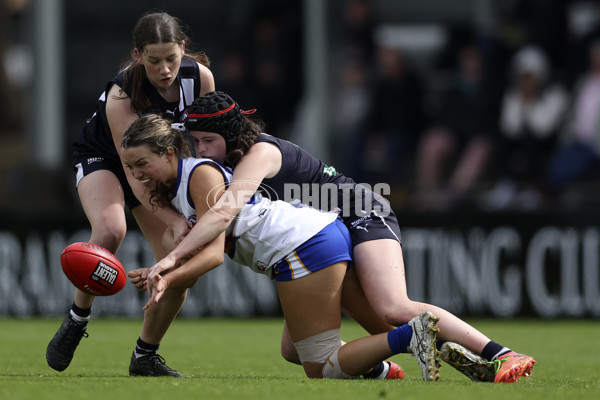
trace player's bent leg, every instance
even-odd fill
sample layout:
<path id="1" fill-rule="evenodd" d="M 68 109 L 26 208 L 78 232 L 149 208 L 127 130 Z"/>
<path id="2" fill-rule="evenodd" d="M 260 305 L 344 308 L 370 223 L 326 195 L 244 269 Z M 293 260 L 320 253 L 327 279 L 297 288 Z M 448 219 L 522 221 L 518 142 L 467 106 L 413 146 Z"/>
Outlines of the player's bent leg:
<path id="1" fill-rule="evenodd" d="M 404 372 L 401 366 L 391 361 L 382 361 L 366 372 L 362 374 L 363 378 L 368 379 L 404 379 Z M 298 365 L 302 365 L 298 352 L 292 341 L 286 324 L 284 324 L 284 330 L 282 336 L 281 351 L 283 358 L 287 361 Z M 343 341 L 340 341 L 341 346 L 347 344 Z M 318 366 L 314 365 L 314 369 L 318 372 Z"/>
<path id="2" fill-rule="evenodd" d="M 326 373 L 325 367 L 331 356 L 335 352 L 342 346 L 339 328 L 319 333 L 310 337 L 301 340 L 294 343 L 307 376 L 310 378 L 334 378 Z"/>
<path id="3" fill-rule="evenodd" d="M 109 250 L 114 254 L 117 250 L 125 236 L 127 228 L 126 224 L 123 192 L 118 179 L 112 172 L 105 170 L 97 170 L 83 177 L 79 182 L 77 189 L 83 209 L 91 226 L 91 236 L 90 241 L 99 245 Z"/>
<path id="4" fill-rule="evenodd" d="M 312 349 L 311 342 L 316 335 L 322 335 L 328 332 L 338 330 L 337 338 L 327 334 L 326 342 L 336 346 L 340 346 L 339 330 L 341 323 L 341 308 L 340 304 L 342 283 L 347 267 L 347 262 L 340 262 L 295 280 L 277 282 L 277 288 L 281 305 L 290 336 L 297 350 L 304 369 L 308 377 L 315 378 L 322 378 L 322 364 L 326 361 L 330 354 L 319 353 L 316 357 L 311 353 L 309 359 L 304 358 L 305 348 Z M 308 346 L 302 346 L 303 340 L 309 340 Z"/>
<path id="5" fill-rule="evenodd" d="M 140 204 L 131 211 L 142 233 L 152 249 L 154 255 L 156 260 L 160 260 L 165 257 L 168 253 L 163 244 L 163 237 L 168 227 L 147 209 Z"/>
<path id="6" fill-rule="evenodd" d="M 342 346 L 339 350 L 336 361 L 335 357 L 328 359 L 327 363 L 334 367 L 337 365 L 343 374 L 354 377 L 365 373 L 365 370 L 379 364 L 387 358 L 395 354 L 409 352 L 413 334 L 413 328 L 408 325 L 404 325 L 389 332 L 360 338 L 352 341 Z M 385 378 L 390 379 L 394 378 L 396 379 L 404 377 L 401 369 L 396 371 L 392 370 L 392 364 L 386 362 L 388 369 Z M 436 357 L 433 353 L 431 357 Z"/>
<path id="7" fill-rule="evenodd" d="M 375 312 L 366 298 L 357 276 L 355 268 L 350 268 L 347 272 L 344 279 L 342 291 L 342 310 L 351 318 L 364 328 L 371 335 L 388 332 L 396 328 L 388 323 Z M 366 379 L 404 379 L 404 372 L 401 366 L 391 361 L 387 361 L 379 363 L 362 376 Z"/>
<path id="8" fill-rule="evenodd" d="M 345 275 L 343 283 L 341 304 L 344 312 L 371 334 L 384 333 L 394 329 L 396 327 L 390 324 L 377 314 L 370 304 L 365 295 L 357 276 L 355 268 L 350 268 Z"/>
<path id="9" fill-rule="evenodd" d="M 368 302 L 357 278 L 354 268 L 350 268 L 346 273 L 343 283 L 342 294 L 342 308 L 345 313 L 365 329 L 368 333 L 372 334 L 383 333 L 394 329 L 395 327 L 387 323 L 377 315 Z M 300 365 L 301 363 L 298 354 L 291 338 L 287 324 L 284 323 L 281 342 L 281 353 L 283 358 L 289 362 Z M 397 366 L 396 370 L 402 371 L 401 367 Z"/>
<path id="10" fill-rule="evenodd" d="M 385 334 L 379 334 L 378 337 L 370 337 L 354 341 L 348 344 L 345 343 L 341 346 L 335 346 L 335 342 L 332 342 L 328 350 L 331 354 L 322 366 L 321 374 L 323 378 L 336 379 L 357 379 L 362 374 L 365 379 L 403 379 L 404 373 L 401 367 L 392 362 L 379 360 L 386 357 L 392 353 L 387 341 Z M 367 377 L 363 373 L 366 366 L 375 361 L 379 361 L 377 365 L 381 365 L 381 369 L 377 372 L 377 376 L 373 375 Z M 344 348 L 345 356 L 350 362 L 346 364 L 349 372 L 345 371 L 339 359 L 339 351 Z M 366 349 L 369 353 L 367 356 L 361 355 L 361 348 Z M 321 342 L 319 339 L 319 347 L 322 348 Z M 314 364 L 315 371 L 318 365 Z M 363 344 L 369 342 L 367 346 Z"/>
<path id="11" fill-rule="evenodd" d="M 92 234 L 89 241 L 97 244 L 115 253 L 123 239 L 126 231 L 126 225 L 123 196 L 119 181 L 112 172 L 105 170 L 99 170 L 86 175 L 79 181 L 78 192 L 84 211 L 91 225 Z M 73 307 L 72 308 L 49 344 L 46 351 L 46 358 L 49 366 L 58 371 L 63 371 L 70 365 L 75 351 L 83 337 L 88 337 L 87 326 L 91 312 L 91 307 L 95 297 L 76 288 Z"/>
<path id="12" fill-rule="evenodd" d="M 284 359 L 289 362 L 294 364 L 301 365 L 301 362 L 297 351 L 292 340 L 286 323 L 285 322 L 282 334 L 281 343 L 281 354 Z"/>
<path id="13" fill-rule="evenodd" d="M 341 322 L 341 293 L 343 278 L 346 271 L 347 262 L 340 262 L 295 280 L 277 282 L 277 290 L 291 338 L 295 342 L 332 329 L 339 329 Z"/>
<path id="14" fill-rule="evenodd" d="M 361 243 L 354 247 L 354 265 L 357 271 L 357 275 L 367 298 L 377 314 L 394 326 L 399 326 L 428 310 L 439 319 L 438 327 L 441 332 L 437 335 L 440 340 L 456 342 L 479 354 L 490 340 L 485 335 L 447 311 L 437 306 L 410 300 L 407 295 L 404 266 L 401 247 L 397 241 L 388 239 L 381 239 Z"/>
<path id="15" fill-rule="evenodd" d="M 385 317 L 386 321 L 394 325 L 399 325 L 408 319 L 427 311 L 433 313 L 439 320 L 437 325 L 440 331 L 437 337 L 440 341 L 453 342 L 459 345 L 471 353 L 463 357 L 453 354 L 453 362 L 449 363 L 471 379 L 477 374 L 477 379 L 489 381 L 491 373 L 487 364 L 482 368 L 473 364 L 473 360 L 480 360 L 483 350 L 491 341 L 487 336 L 449 312 L 433 305 L 411 301 L 406 294 L 406 287 L 401 249 L 397 241 L 383 239 L 364 242 L 354 247 L 354 264 L 361 284 L 370 303 L 380 316 Z M 506 356 L 500 367 L 496 368 L 493 381 L 498 382 L 516 382 L 520 376 L 528 376 L 535 362 L 531 357 L 517 354 L 517 356 Z M 446 359 L 452 361 L 447 354 Z"/>
<path id="16" fill-rule="evenodd" d="M 340 293 L 347 262 L 342 262 L 310 274 L 299 279 L 277 283 L 280 300 L 290 335 L 307 376 L 311 378 L 333 377 L 340 378 L 358 377 L 370 370 L 388 356 L 393 354 L 388 344 L 386 334 L 365 338 L 343 345 L 347 362 L 348 372 L 337 359 L 331 360 L 331 355 L 342 346 L 339 332 L 341 321 Z M 333 369 L 324 368 L 328 362 Z"/>
<path id="17" fill-rule="evenodd" d="M 410 309 L 410 301 L 407 294 L 404 265 L 401 246 L 397 241 L 389 239 L 381 239 L 362 242 L 353 248 L 354 267 L 359 282 L 368 301 L 378 315 L 391 325 L 398 326 L 406 323 L 421 312 Z"/>
<path id="18" fill-rule="evenodd" d="M 355 376 L 364 372 L 366 367 L 375 365 L 391 355 L 410 352 L 416 357 L 425 381 L 434 381 L 439 379 L 439 371 L 440 365 L 438 353 L 436 348 L 437 318 L 428 311 L 414 318 L 410 322 L 386 333 L 360 338 L 350 342 L 341 347 L 338 357 L 341 370 L 347 375 Z M 336 362 L 330 358 L 328 362 Z"/>

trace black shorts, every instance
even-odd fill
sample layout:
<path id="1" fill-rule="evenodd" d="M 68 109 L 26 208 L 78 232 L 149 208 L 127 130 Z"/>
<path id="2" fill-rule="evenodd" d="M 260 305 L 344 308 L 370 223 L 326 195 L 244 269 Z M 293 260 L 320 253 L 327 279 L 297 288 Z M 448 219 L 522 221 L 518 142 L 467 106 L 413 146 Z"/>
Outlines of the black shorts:
<path id="1" fill-rule="evenodd" d="M 350 232 L 353 247 L 363 242 L 380 239 L 388 239 L 397 240 L 401 245 L 402 241 L 401 234 L 398 222 L 393 211 L 389 210 L 388 212 L 382 214 L 374 211 L 367 215 L 363 216 L 353 216 L 342 218 L 342 220 Z"/>
<path id="2" fill-rule="evenodd" d="M 133 193 L 131 188 L 128 182 L 121 162 L 112 158 L 107 158 L 99 156 L 95 156 L 91 157 L 84 157 L 74 158 L 73 162 L 76 175 L 76 187 L 77 187 L 81 179 L 85 176 L 95 171 L 102 170 L 107 170 L 113 173 L 118 179 L 123 190 L 125 203 L 130 210 L 142 204 Z"/>

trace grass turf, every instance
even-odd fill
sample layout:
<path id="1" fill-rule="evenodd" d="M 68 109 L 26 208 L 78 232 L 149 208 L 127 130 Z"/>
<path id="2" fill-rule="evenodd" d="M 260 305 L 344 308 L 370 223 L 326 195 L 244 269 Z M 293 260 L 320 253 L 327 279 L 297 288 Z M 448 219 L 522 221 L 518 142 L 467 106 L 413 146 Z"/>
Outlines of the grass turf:
<path id="1" fill-rule="evenodd" d="M 477 397 L 499 399 L 596 399 L 600 390 L 600 379 L 597 374 L 600 358 L 596 343 L 600 333 L 600 320 L 474 320 L 468 321 L 497 342 L 534 356 L 538 363 L 531 378 L 522 378 L 517 385 L 472 382 L 448 365 L 442 364 L 440 381 L 431 383 L 423 382 L 416 361 L 405 354 L 395 356 L 391 359 L 403 366 L 407 377 L 401 381 L 343 381 L 306 379 L 300 367 L 285 362 L 279 355 L 280 338 L 282 323 L 281 319 L 179 319 L 173 324 L 161 346 L 160 353 L 167 360 L 167 364 L 185 375 L 185 379 L 128 377 L 129 360 L 141 328 L 141 320 L 121 319 L 95 319 L 88 326 L 90 337 L 82 340 L 71 366 L 60 374 L 46 366 L 45 348 L 62 321 L 58 319 L 0 319 L 0 399 L 128 399 L 274 399 L 404 399 L 468 399 Z M 363 335 L 363 331 L 352 322 L 345 320 L 342 329 L 342 338 L 348 341 Z"/>

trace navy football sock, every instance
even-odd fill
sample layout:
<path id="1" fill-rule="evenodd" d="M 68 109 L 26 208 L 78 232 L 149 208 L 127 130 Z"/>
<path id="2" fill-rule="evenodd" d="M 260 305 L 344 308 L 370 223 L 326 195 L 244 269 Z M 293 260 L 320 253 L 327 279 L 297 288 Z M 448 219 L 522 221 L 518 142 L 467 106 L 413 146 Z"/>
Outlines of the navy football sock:
<path id="1" fill-rule="evenodd" d="M 387 375 L 386 366 L 389 371 L 389 365 L 384 361 L 382 361 L 374 367 L 372 369 L 370 372 L 363 374 L 363 378 L 368 379 L 378 379 L 383 372 L 385 371 Z"/>
<path id="2" fill-rule="evenodd" d="M 498 357 L 511 351 L 511 349 L 505 347 L 491 340 L 484 348 L 482 351 L 481 356 L 487 360 L 492 361 L 498 358 Z"/>
<path id="3" fill-rule="evenodd" d="M 84 309 L 79 307 L 74 303 L 73 302 L 70 312 L 71 317 L 76 321 L 80 323 L 87 322 L 90 320 L 91 312 L 91 306 L 90 308 L 86 308 Z"/>

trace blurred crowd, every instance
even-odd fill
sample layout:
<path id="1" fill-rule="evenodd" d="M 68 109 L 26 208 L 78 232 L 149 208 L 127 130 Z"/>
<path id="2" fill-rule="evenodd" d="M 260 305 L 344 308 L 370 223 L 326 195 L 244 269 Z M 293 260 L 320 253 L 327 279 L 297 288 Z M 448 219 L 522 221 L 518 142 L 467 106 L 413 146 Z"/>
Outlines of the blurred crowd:
<path id="1" fill-rule="evenodd" d="M 328 163 L 361 183 L 390 183 L 395 206 L 410 211 L 446 211 L 477 208 L 486 211 L 527 211 L 580 206 L 593 192 L 600 173 L 600 0 L 517 0 L 485 3 L 494 8 L 490 21 L 442 24 L 444 40 L 424 58 L 404 41 L 382 39 L 381 28 L 392 21 L 381 21 L 377 0 L 338 0 L 342 10 L 335 27 L 338 39 L 329 44 L 328 120 Z M 268 127 L 268 133 L 289 139 L 297 121 L 297 110 L 303 95 L 303 1 L 267 0 L 248 2 L 225 0 L 227 10 L 239 10 L 236 24 L 229 21 L 225 42 L 209 50 L 217 88 L 230 93 L 240 104 L 258 108 Z M 5 76 L 0 74 L 3 89 L 0 104 L 4 132 L 12 131 L 13 102 Z M 2 7 L 3 22 L 10 22 L 7 5 L 21 4 L 20 0 L 9 0 Z M 215 36 L 201 31 L 201 25 L 214 30 L 209 22 L 191 28 L 215 42 Z M 398 21 L 396 25 L 426 24 L 430 21 Z"/>
<path id="2" fill-rule="evenodd" d="M 444 39 L 439 47 L 432 50 L 424 65 L 421 54 L 401 40 L 386 40 L 379 34 L 384 23 L 378 20 L 378 2 L 373 0 L 344 0 L 337 38 L 330 43 L 328 102 L 328 161 L 340 171 L 363 183 L 390 183 L 395 206 L 410 211 L 447 211 L 473 208 L 488 211 L 529 211 L 580 206 L 588 197 L 600 172 L 600 1 L 580 0 L 516 0 L 509 2 L 493 2 L 493 19 L 483 27 L 475 21 L 443 25 Z M 244 46 L 231 45 L 215 74 L 217 86 L 233 94 L 243 104 L 257 104 L 272 134 L 288 139 L 294 129 L 295 108 L 302 97 L 302 66 L 296 55 L 302 53 L 299 17 L 302 11 L 299 3 L 262 0 L 263 8 L 257 6 L 242 40 L 233 41 Z"/>
<path id="3" fill-rule="evenodd" d="M 489 211 L 528 211 L 567 206 L 577 192 L 584 197 L 600 174 L 600 2 L 594 1 L 518 0 L 495 13 L 493 23 L 482 29 L 468 23 L 445 27 L 447 40 L 432 60 L 430 69 L 424 72 L 416 65 L 412 52 L 398 44 L 365 40 L 374 35 L 378 27 L 370 0 L 348 0 L 345 14 L 346 42 L 343 48 L 333 100 L 337 115 L 332 124 L 331 147 L 338 169 L 367 182 L 389 182 L 400 194 L 402 208 L 418 211 L 442 211 L 477 208 Z"/>

